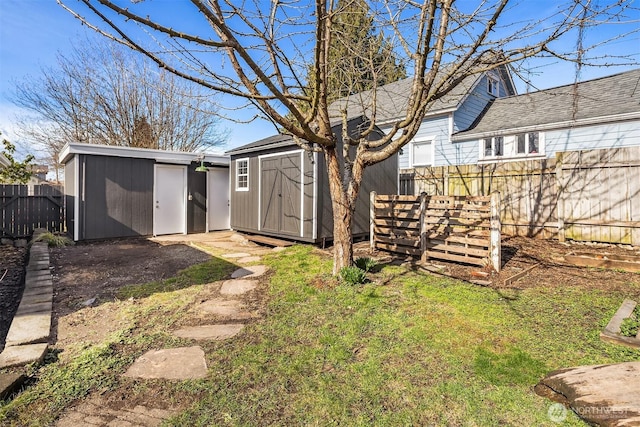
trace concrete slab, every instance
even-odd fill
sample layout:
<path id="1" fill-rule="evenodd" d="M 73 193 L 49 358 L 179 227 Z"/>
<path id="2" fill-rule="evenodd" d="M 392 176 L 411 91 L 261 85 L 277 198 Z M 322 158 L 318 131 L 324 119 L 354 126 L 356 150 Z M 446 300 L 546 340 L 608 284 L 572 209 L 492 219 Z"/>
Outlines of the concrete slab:
<path id="1" fill-rule="evenodd" d="M 23 373 L 9 372 L 0 374 L 0 400 L 4 400 L 9 397 L 12 393 L 16 392 L 24 383 L 28 379 Z"/>
<path id="2" fill-rule="evenodd" d="M 251 254 L 244 252 L 237 252 L 235 253 L 231 253 L 223 254 L 222 257 L 225 258 L 240 258 L 249 257 Z"/>
<path id="3" fill-rule="evenodd" d="M 25 276 L 25 280 L 42 279 L 51 279 L 51 274 L 49 270 L 48 269 L 46 270 L 31 270 L 27 271 Z"/>
<path id="4" fill-rule="evenodd" d="M 24 365 L 35 362 L 40 362 L 44 357 L 48 346 L 45 342 L 40 344 L 34 344 L 6 347 L 2 353 L 0 353 L 0 369 Z"/>
<path id="5" fill-rule="evenodd" d="M 26 269 L 27 271 L 40 270 L 44 270 L 49 271 L 49 263 L 48 256 L 46 260 L 44 257 L 41 259 L 31 260 L 28 265 Z"/>
<path id="6" fill-rule="evenodd" d="M 245 257 L 238 259 L 238 262 L 243 264 L 248 263 L 259 262 L 261 259 L 261 257 L 257 256 L 247 256 L 249 257 Z"/>
<path id="7" fill-rule="evenodd" d="M 21 304 L 27 304 L 27 305 L 43 303 L 51 303 L 53 298 L 52 292 L 47 291 L 35 292 L 25 292 L 22 297 Z"/>
<path id="8" fill-rule="evenodd" d="M 253 266 L 249 266 L 241 268 L 237 270 L 232 273 L 231 277 L 235 279 L 238 278 L 253 278 L 258 277 L 262 275 L 268 271 L 268 267 L 261 265 L 257 265 Z"/>
<path id="9" fill-rule="evenodd" d="M 244 279 L 233 279 L 224 281 L 220 289 L 220 293 L 224 295 L 240 295 L 248 292 L 254 289 L 258 286 L 258 281 L 254 280 Z"/>
<path id="10" fill-rule="evenodd" d="M 16 317 L 32 314 L 37 314 L 46 313 L 51 317 L 52 306 L 52 302 L 34 302 L 30 300 L 26 301 L 21 301 L 18 309 L 16 313 Z"/>
<path id="11" fill-rule="evenodd" d="M 596 424 L 602 426 L 623 426 L 640 425 L 640 362 L 627 362 L 610 365 L 597 365 L 574 367 L 553 372 L 546 376 L 536 387 L 536 393 L 570 406 L 573 411 L 590 424 Z"/>
<path id="12" fill-rule="evenodd" d="M 6 347 L 24 344 L 41 343 L 48 341 L 51 325 L 51 311 L 39 314 L 16 315 L 13 320 L 6 338 Z"/>
<path id="13" fill-rule="evenodd" d="M 129 377 L 149 379 L 160 379 L 179 380 L 205 378 L 207 374 L 207 369 L 204 351 L 198 346 L 193 346 L 169 349 L 155 350 L 149 351 L 137 359 L 134 363 L 123 375 Z"/>
<path id="14" fill-rule="evenodd" d="M 226 300 L 222 298 L 216 298 L 204 302 L 198 307 L 200 311 L 227 318 L 245 318 L 252 317 L 250 313 L 244 311 L 244 304 L 238 300 Z"/>
<path id="15" fill-rule="evenodd" d="M 182 338 L 200 340 L 223 340 L 228 339 L 236 335 L 244 328 L 244 324 L 219 324 L 215 325 L 205 325 L 181 328 L 173 332 L 173 335 Z"/>

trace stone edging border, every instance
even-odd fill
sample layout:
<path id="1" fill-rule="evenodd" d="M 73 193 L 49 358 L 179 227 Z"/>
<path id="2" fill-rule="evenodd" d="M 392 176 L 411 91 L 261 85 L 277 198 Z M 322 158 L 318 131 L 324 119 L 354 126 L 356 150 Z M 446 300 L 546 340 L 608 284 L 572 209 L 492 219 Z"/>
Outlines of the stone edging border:
<path id="1" fill-rule="evenodd" d="M 48 246 L 46 242 L 34 242 L 29 249 L 29 260 L 26 270 L 24 291 L 17 311 L 12 322 L 7 336 L 5 349 L 0 355 L 0 369 L 19 366 L 41 361 L 46 353 L 51 329 L 53 293 L 53 284 L 50 269 Z M 36 229 L 33 234 L 34 238 L 47 231 L 43 229 Z"/>
<path id="2" fill-rule="evenodd" d="M 636 302 L 631 300 L 625 300 L 622 304 L 600 335 L 601 340 L 612 343 L 624 345 L 633 348 L 640 348 L 640 332 L 635 338 L 631 337 L 627 337 L 620 334 L 620 330 L 622 322 L 624 319 L 629 317 L 636 307 Z"/>

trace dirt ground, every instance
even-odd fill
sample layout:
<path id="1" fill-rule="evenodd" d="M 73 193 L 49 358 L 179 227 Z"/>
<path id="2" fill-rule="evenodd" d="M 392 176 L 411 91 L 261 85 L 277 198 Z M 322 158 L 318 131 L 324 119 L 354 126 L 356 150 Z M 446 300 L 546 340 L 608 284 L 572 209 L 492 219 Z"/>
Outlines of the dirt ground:
<path id="1" fill-rule="evenodd" d="M 97 307 L 114 299 L 118 288 L 125 285 L 148 282 L 175 276 L 178 271 L 192 265 L 206 261 L 210 256 L 190 246 L 179 244 L 162 245 L 143 238 L 116 240 L 82 243 L 72 246 L 51 249 L 51 264 L 54 283 L 53 344 L 57 337 L 58 328 L 63 330 L 65 337 L 86 337 L 86 332 L 100 327 L 103 310 L 89 311 L 96 319 L 66 315 L 79 311 L 86 305 Z M 582 287 L 586 289 L 623 290 L 632 282 L 640 282 L 640 274 L 614 270 L 578 267 L 570 265 L 563 260 L 563 255 L 573 251 L 630 255 L 640 256 L 640 249 L 615 245 L 597 244 L 566 243 L 517 237 L 505 237 L 502 245 L 503 268 L 499 274 L 493 272 L 484 278 L 482 273 L 491 271 L 480 267 L 435 260 L 431 261 L 434 270 L 448 276 L 466 280 L 483 280 L 492 282 L 489 286 L 497 288 L 507 287 L 522 288 L 562 284 Z M 3 339 L 3 327 L 8 330 L 10 320 L 4 318 L 12 315 L 22 288 L 19 264 L 27 260 L 25 250 L 0 245 L 0 277 L 8 271 L 0 285 L 0 306 L 2 313 L 0 332 L 0 344 Z M 384 260 L 391 260 L 390 254 L 382 252 L 369 252 L 367 241 L 355 245 L 356 256 L 372 256 Z M 535 265 L 538 265 L 519 279 L 505 286 L 506 279 Z M 60 318 L 66 318 L 65 323 L 57 325 Z M 331 249 L 323 251 L 329 254 Z"/>
<path id="2" fill-rule="evenodd" d="M 5 341 L 10 325 L 12 319 L 17 309 L 22 293 L 24 286 L 24 269 L 27 259 L 27 248 L 17 248 L 11 245 L 0 245 L 0 352 L 4 347 Z"/>
<path id="3" fill-rule="evenodd" d="M 559 284 L 583 287 L 587 289 L 616 290 L 626 290 L 630 283 L 640 283 L 640 273 L 627 272 L 618 270 L 574 266 L 565 261 L 563 257 L 572 252 L 586 252 L 584 253 L 640 256 L 640 247 L 621 245 L 574 242 L 561 243 L 557 241 L 536 239 L 523 237 L 512 237 L 504 236 L 502 240 L 502 268 L 499 274 L 487 268 L 433 259 L 428 262 L 433 272 L 467 281 L 486 281 L 492 283 L 485 285 L 495 288 L 515 288 L 522 289 L 536 287 L 552 287 Z M 389 254 L 379 251 L 370 252 L 368 242 L 356 243 L 355 256 L 373 256 L 377 258 L 390 259 Z M 505 285 L 506 280 L 534 266 L 519 279 Z M 403 260 L 411 263 L 410 257 Z M 631 299 L 638 296 L 630 294 Z"/>

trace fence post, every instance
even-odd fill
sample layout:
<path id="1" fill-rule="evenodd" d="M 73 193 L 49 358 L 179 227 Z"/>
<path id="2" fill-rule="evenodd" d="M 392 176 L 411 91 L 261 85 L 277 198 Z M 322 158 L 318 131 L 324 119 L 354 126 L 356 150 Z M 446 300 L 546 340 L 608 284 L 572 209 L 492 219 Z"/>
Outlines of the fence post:
<path id="1" fill-rule="evenodd" d="M 370 195 L 370 249 L 373 250 L 375 249 L 375 206 L 376 192 L 371 190 Z"/>
<path id="2" fill-rule="evenodd" d="M 491 194 L 490 209 L 491 209 L 490 216 L 490 242 L 489 251 L 491 263 L 496 272 L 499 272 L 501 268 L 501 233 L 500 210 L 500 192 L 494 192 Z"/>
<path id="3" fill-rule="evenodd" d="M 427 254 L 427 241 L 425 221 L 426 211 L 427 195 L 424 191 L 420 195 L 420 205 L 419 209 L 420 215 L 420 228 L 419 226 L 420 234 L 420 241 L 421 261 L 426 262 L 429 258 Z"/>
<path id="4" fill-rule="evenodd" d="M 556 188 L 557 196 L 556 209 L 558 233 L 558 238 L 559 242 L 565 242 L 565 214 L 564 191 L 564 184 L 563 179 L 564 179 L 562 159 L 562 153 L 556 153 Z"/>

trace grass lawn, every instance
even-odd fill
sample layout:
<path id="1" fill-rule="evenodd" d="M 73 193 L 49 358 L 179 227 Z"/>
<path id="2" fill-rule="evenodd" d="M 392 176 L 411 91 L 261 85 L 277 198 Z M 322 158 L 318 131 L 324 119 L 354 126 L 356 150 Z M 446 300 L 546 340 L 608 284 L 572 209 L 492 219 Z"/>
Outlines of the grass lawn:
<path id="1" fill-rule="evenodd" d="M 266 296 L 266 317 L 248 325 L 241 334 L 228 341 L 203 343 L 210 375 L 202 380 L 175 382 L 133 380 L 119 376 L 136 358 L 150 348 L 174 347 L 191 343 L 171 336 L 168 331 L 178 326 L 202 286 L 196 285 L 170 292 L 157 292 L 158 284 L 151 286 L 152 291 L 128 289 L 129 295 L 141 295 L 140 300 L 110 303 L 109 310 L 117 310 L 120 317 L 128 319 L 127 327 L 113 334 L 100 345 L 70 347 L 58 361 L 52 354 L 47 364 L 30 368 L 37 381 L 16 398 L 0 407 L 0 425 L 47 425 L 73 402 L 92 393 L 122 393 L 132 399 L 152 393 L 154 398 L 180 404 L 184 411 L 167 421 L 167 425 L 452 425 L 487 426 L 518 425 L 555 425 L 546 414 L 551 402 L 536 395 L 532 387 L 549 371 L 569 366 L 639 360 L 640 352 L 600 341 L 598 334 L 625 298 L 640 296 L 640 274 L 624 295 L 557 284 L 554 288 L 496 290 L 412 271 L 400 266 L 386 266 L 371 277 L 374 282 L 359 286 L 336 285 L 330 277 L 331 260 L 307 246 L 296 246 L 263 260 L 273 271 Z M 571 413 L 563 425 L 585 425 Z M 211 280 L 213 275 L 199 270 L 192 277 Z"/>

